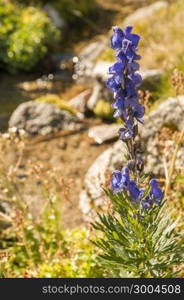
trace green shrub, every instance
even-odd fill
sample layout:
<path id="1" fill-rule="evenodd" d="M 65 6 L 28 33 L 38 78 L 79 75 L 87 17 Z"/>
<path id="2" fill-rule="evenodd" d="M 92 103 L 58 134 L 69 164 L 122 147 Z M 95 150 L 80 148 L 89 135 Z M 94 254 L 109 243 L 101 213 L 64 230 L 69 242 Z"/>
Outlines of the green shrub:
<path id="1" fill-rule="evenodd" d="M 38 62 L 47 53 L 49 45 L 52 45 L 54 40 L 55 42 L 59 36 L 59 33 L 56 28 L 52 23 L 45 13 L 38 8 L 30 7 L 24 8 L 14 4 L 8 3 L 5 4 L 4 0 L 0 0 L 0 20 L 1 18 L 0 37 L 1 48 L 0 59 L 1 63 L 3 63 L 8 71 L 13 72 L 20 70 L 27 71 L 31 70 Z"/>
<path id="2" fill-rule="evenodd" d="M 94 114 L 98 117 L 102 118 L 103 119 L 112 120 L 113 118 L 113 114 L 114 110 L 109 102 L 103 100 L 99 100 L 96 105 L 94 109 L 93 110 Z"/>

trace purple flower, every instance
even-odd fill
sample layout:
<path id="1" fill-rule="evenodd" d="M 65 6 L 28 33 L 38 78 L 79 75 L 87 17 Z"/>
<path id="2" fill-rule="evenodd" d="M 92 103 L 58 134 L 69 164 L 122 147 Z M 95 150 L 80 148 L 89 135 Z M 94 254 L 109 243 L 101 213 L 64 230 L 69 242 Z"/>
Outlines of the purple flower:
<path id="1" fill-rule="evenodd" d="M 122 75 L 125 65 L 125 63 L 121 62 L 117 62 L 109 68 L 109 74 L 117 74 L 115 73 Z"/>
<path id="2" fill-rule="evenodd" d="M 126 26 L 124 30 L 124 32 L 126 35 L 131 33 L 131 32 L 133 28 L 133 26 L 129 26 L 131 25 L 127 26 Z"/>
<path id="3" fill-rule="evenodd" d="M 122 169 L 122 171 L 117 170 L 113 171 L 113 175 L 111 181 L 111 186 L 114 192 L 114 193 L 118 193 L 127 188 L 127 187 L 129 183 L 129 169 L 125 167 L 125 168 Z"/>
<path id="4" fill-rule="evenodd" d="M 122 170 L 122 171 L 117 170 L 113 171 L 113 175 L 111 181 L 111 186 L 115 194 L 125 190 L 129 193 L 130 197 L 130 199 L 136 203 L 138 203 L 140 200 L 144 192 L 144 190 L 143 189 L 139 189 L 137 185 L 134 180 L 130 179 L 129 174 L 129 169 L 126 167 L 125 166 Z"/>
<path id="5" fill-rule="evenodd" d="M 137 94 L 136 86 L 134 82 L 131 77 L 131 76 L 126 75 L 128 76 L 125 78 L 125 90 L 127 97 L 131 97 L 135 95 L 136 94 Z"/>
<path id="6" fill-rule="evenodd" d="M 107 80 L 107 87 L 111 89 L 113 92 L 117 92 L 121 87 L 121 83 L 122 79 L 121 76 L 114 74 L 116 75 L 114 75 Z"/>
<path id="7" fill-rule="evenodd" d="M 139 64 L 136 62 L 134 61 L 128 64 L 127 65 L 128 71 L 130 74 L 135 72 L 136 71 L 140 70 L 139 69 Z"/>
<path id="8" fill-rule="evenodd" d="M 116 56 L 118 61 L 122 62 L 123 63 L 127 64 L 127 60 L 126 56 L 123 51 L 124 50 L 119 50 L 118 52 L 117 50 Z"/>
<path id="9" fill-rule="evenodd" d="M 159 203 L 163 198 L 163 192 L 159 186 L 158 185 L 158 181 L 155 179 L 151 179 L 150 182 L 151 188 L 150 195 L 155 203 Z"/>
<path id="10" fill-rule="evenodd" d="M 117 27 L 113 27 L 114 34 L 112 36 L 110 40 L 111 44 L 111 48 L 115 50 L 120 49 L 121 49 L 122 45 L 122 40 L 124 36 L 124 34 L 122 30 L 116 26 Z"/>
<path id="11" fill-rule="evenodd" d="M 145 200 L 145 201 L 141 203 L 141 207 L 144 209 L 149 209 L 150 207 L 150 201 L 146 200 L 148 201 Z"/>
<path id="12" fill-rule="evenodd" d="M 137 203 L 138 203 L 141 198 L 142 194 L 143 194 L 143 190 L 138 188 L 138 187 L 134 181 L 135 180 L 130 180 L 129 185 L 129 189 L 128 187 L 129 191 L 131 200 Z"/>
<path id="13" fill-rule="evenodd" d="M 111 181 L 111 186 L 114 193 L 116 194 L 123 191 L 127 191 L 132 201 L 138 204 L 142 199 L 145 192 L 145 189 L 141 188 L 140 189 L 134 180 L 130 178 L 130 171 L 128 167 L 124 167 L 121 171 L 117 170 L 113 171 L 113 175 Z M 151 205 L 152 204 L 154 203 L 158 205 L 163 198 L 163 192 L 158 185 L 158 183 L 156 179 L 151 179 L 150 184 L 151 188 L 150 192 L 141 203 L 141 207 L 144 209 L 149 209 Z"/>
<path id="14" fill-rule="evenodd" d="M 147 196 L 146 197 L 142 203 L 142 207 L 146 209 L 150 208 L 151 204 L 156 203 L 154 204 L 159 204 L 160 202 L 163 198 L 164 194 L 160 187 L 158 185 L 158 181 L 155 179 L 151 179 L 150 182 L 151 189 L 149 195 Z"/>
<path id="15" fill-rule="evenodd" d="M 143 116 L 145 111 L 145 107 L 144 106 L 140 104 L 135 104 L 137 105 L 133 106 L 133 114 L 136 119 L 142 123 L 142 120 L 141 120 Z"/>
<path id="16" fill-rule="evenodd" d="M 139 87 L 142 81 L 142 79 L 141 75 L 137 73 L 133 73 L 131 76 L 133 82 L 136 88 Z"/>
<path id="17" fill-rule="evenodd" d="M 127 26 L 124 30 L 125 35 L 125 39 L 130 40 L 128 41 L 132 41 L 131 42 L 134 47 L 137 47 L 140 39 L 140 36 L 135 34 L 132 34 L 131 32 L 133 28 L 132 26 Z"/>
<path id="18" fill-rule="evenodd" d="M 112 105 L 113 108 L 121 110 L 124 110 L 124 99 L 120 97 L 118 97 L 114 103 Z"/>
<path id="19" fill-rule="evenodd" d="M 124 140 L 122 141 L 128 140 L 133 137 L 134 133 L 133 130 L 126 128 L 128 129 L 122 128 L 120 128 L 119 131 L 119 136 L 120 140 Z"/>

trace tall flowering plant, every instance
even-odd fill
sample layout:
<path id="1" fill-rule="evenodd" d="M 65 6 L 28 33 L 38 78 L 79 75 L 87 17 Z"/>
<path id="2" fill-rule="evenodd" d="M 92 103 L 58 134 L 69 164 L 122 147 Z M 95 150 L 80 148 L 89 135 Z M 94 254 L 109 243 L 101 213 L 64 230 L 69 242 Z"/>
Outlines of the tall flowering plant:
<path id="1" fill-rule="evenodd" d="M 113 91 L 115 102 L 112 104 L 115 109 L 114 117 L 122 120 L 123 126 L 119 131 L 119 138 L 127 145 L 127 163 L 122 169 L 113 171 L 111 182 L 111 189 L 104 191 L 113 203 L 112 212 L 107 215 L 99 215 L 99 221 L 93 224 L 94 228 L 103 232 L 105 234 L 95 244 L 103 250 L 100 256 L 103 262 L 108 265 L 116 276 L 121 276 L 126 273 L 126 276 L 147 277 L 174 277 L 176 274 L 173 267 L 184 261 L 183 253 L 184 248 L 180 234 L 175 232 L 176 222 L 172 221 L 165 207 L 164 193 L 161 189 L 157 180 L 152 178 L 148 183 L 143 173 L 144 165 L 136 142 L 136 138 L 138 134 L 138 125 L 143 123 L 143 119 L 145 108 L 139 101 L 138 87 L 140 86 L 142 79 L 138 72 L 139 68 L 138 60 L 141 58 L 137 53 L 140 37 L 132 32 L 132 26 L 127 26 L 123 31 L 118 27 L 113 28 L 114 32 L 110 40 L 112 49 L 116 50 L 116 61 L 109 69 L 110 77 L 107 82 L 107 87 Z"/>

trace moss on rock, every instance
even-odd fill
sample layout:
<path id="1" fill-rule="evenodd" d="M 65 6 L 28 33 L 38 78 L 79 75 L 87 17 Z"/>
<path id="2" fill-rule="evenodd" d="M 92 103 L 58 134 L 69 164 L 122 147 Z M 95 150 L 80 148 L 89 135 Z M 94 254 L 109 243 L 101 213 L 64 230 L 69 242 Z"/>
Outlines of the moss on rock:
<path id="1" fill-rule="evenodd" d="M 54 94 L 49 94 L 45 95 L 35 99 L 35 101 L 44 102 L 53 104 L 57 106 L 61 109 L 69 112 L 74 115 L 78 114 L 77 113 L 77 110 L 70 105 L 65 101 L 63 100 L 58 96 Z"/>
<path id="2" fill-rule="evenodd" d="M 96 116 L 102 118 L 102 119 L 113 120 L 113 116 L 114 110 L 112 107 L 110 103 L 104 100 L 99 100 L 95 107 L 93 111 Z"/>

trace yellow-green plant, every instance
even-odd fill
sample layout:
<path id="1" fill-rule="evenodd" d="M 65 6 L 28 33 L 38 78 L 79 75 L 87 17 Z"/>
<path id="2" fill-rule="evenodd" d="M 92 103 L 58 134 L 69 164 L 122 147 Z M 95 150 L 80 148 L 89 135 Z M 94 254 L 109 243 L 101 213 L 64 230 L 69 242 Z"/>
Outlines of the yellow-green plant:
<path id="1" fill-rule="evenodd" d="M 65 110 L 71 113 L 72 114 L 76 114 L 77 112 L 78 111 L 65 101 L 63 100 L 58 96 L 54 94 L 48 94 L 46 95 L 45 95 L 35 99 L 35 101 L 50 103 L 54 104 L 60 108 L 60 109 Z"/>
<path id="2" fill-rule="evenodd" d="M 94 114 L 98 117 L 102 118 L 103 119 L 107 119 L 112 120 L 113 118 L 113 114 L 114 110 L 109 102 L 108 102 L 104 100 L 99 100 L 93 110 Z"/>
<path id="3" fill-rule="evenodd" d="M 34 7 L 20 7 L 19 5 L 7 2 L 4 0 L 0 0 L 0 17 L 1 21 L 0 34 L 1 51 L 0 56 L 0 60 L 8 71 L 13 72 L 20 70 L 27 71 L 31 70 L 38 62 L 41 58 L 42 59 L 47 52 L 49 47 L 59 38 L 59 32 L 55 26 L 49 18 L 41 9 Z"/>

